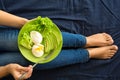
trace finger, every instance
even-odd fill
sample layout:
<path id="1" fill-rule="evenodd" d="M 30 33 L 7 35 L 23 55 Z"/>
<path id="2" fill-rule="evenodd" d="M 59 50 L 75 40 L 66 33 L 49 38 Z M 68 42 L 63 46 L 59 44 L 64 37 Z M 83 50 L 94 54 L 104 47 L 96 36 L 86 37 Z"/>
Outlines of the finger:
<path id="1" fill-rule="evenodd" d="M 28 71 L 24 72 L 20 77 L 21 79 L 25 79 L 29 78 L 32 74 L 33 69 L 32 65 L 28 65 L 30 66 L 28 67 L 27 68 Z"/>
<path id="2" fill-rule="evenodd" d="M 33 69 L 32 68 L 30 69 L 29 70 L 26 74 L 24 78 L 25 79 L 29 78 L 30 77 L 31 77 Z"/>
<path id="3" fill-rule="evenodd" d="M 29 65 L 28 70 L 29 68 L 29 70 L 26 75 L 28 77 L 30 77 L 32 75 L 33 69 L 32 65 Z"/>
<path id="4" fill-rule="evenodd" d="M 29 70 L 28 67 L 19 66 L 19 68 L 18 69 L 23 72 L 27 72 Z"/>

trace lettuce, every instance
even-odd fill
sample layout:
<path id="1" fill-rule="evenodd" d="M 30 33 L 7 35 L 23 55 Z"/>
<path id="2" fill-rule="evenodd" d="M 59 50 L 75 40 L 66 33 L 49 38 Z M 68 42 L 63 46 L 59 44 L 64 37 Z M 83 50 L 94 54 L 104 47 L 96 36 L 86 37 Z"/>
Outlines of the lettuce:
<path id="1" fill-rule="evenodd" d="M 20 41 L 20 44 L 24 47 L 28 49 L 31 49 L 33 45 L 33 43 L 29 35 L 30 34 L 26 32 L 25 34 L 24 32 Z"/>

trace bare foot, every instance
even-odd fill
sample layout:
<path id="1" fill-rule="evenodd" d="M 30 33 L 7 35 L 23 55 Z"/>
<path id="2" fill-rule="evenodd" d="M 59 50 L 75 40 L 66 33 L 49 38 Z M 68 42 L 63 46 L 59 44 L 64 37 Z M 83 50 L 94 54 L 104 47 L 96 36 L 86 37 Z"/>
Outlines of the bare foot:
<path id="1" fill-rule="evenodd" d="M 99 34 L 95 34 L 88 37 L 86 37 L 87 42 L 85 47 L 89 47 L 98 46 L 107 46 L 113 44 L 113 42 L 114 42 L 112 38 L 109 34 L 105 33 L 97 33 Z"/>
<path id="2" fill-rule="evenodd" d="M 116 45 L 112 45 L 110 46 L 101 47 L 95 48 L 91 48 L 87 49 L 89 53 L 89 57 L 91 58 L 100 59 L 109 59 L 113 57 L 116 52 L 117 52 L 118 48 Z"/>

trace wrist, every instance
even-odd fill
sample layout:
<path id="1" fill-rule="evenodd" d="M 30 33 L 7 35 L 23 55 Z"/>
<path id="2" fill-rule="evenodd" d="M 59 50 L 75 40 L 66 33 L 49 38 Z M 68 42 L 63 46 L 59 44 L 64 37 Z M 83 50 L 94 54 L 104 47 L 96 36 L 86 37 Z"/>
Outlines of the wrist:
<path id="1" fill-rule="evenodd" d="M 9 70 L 9 66 L 7 65 L 5 66 L 1 66 L 0 69 L 0 78 L 1 78 L 8 75 L 9 73 L 10 75 Z"/>
<path id="2" fill-rule="evenodd" d="M 28 22 L 28 19 L 24 18 L 21 18 L 20 20 L 19 18 L 18 25 L 17 27 L 20 28 L 26 23 Z"/>
<path id="3" fill-rule="evenodd" d="M 5 66 L 4 65 L 5 71 L 7 75 L 10 74 L 10 64 L 9 64 Z"/>

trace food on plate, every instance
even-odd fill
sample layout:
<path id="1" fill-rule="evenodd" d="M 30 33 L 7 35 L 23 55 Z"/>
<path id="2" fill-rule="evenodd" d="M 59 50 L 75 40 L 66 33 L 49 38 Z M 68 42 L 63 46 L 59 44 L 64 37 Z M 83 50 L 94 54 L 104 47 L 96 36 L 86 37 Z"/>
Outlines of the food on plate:
<path id="1" fill-rule="evenodd" d="M 22 55 L 27 59 L 32 62 L 36 62 L 35 63 L 41 60 L 46 59 L 43 61 L 39 62 L 42 63 L 46 63 L 54 59 L 59 53 L 62 47 L 62 37 L 61 32 L 57 26 L 50 18 L 46 17 L 42 18 L 43 17 L 39 16 L 38 17 L 31 20 L 24 25 L 20 31 L 18 37 L 18 46 Z M 49 58 L 45 59 L 49 54 L 50 55 Z"/>
<path id="2" fill-rule="evenodd" d="M 42 41 L 42 35 L 37 31 L 31 31 L 30 34 L 31 39 L 34 44 L 40 44 Z"/>
<path id="3" fill-rule="evenodd" d="M 35 44 L 34 46 L 33 44 L 32 51 L 33 55 L 36 57 L 41 57 L 44 53 L 44 46 L 41 44 Z"/>
<path id="4" fill-rule="evenodd" d="M 20 44 L 27 49 L 31 49 L 33 45 L 33 43 L 31 39 L 31 37 L 30 37 L 28 32 L 24 32 L 26 33 L 23 33 L 22 38 L 20 40 Z"/>
<path id="5" fill-rule="evenodd" d="M 31 31 L 30 34 L 31 39 L 34 44 L 32 47 L 32 54 L 36 57 L 41 57 L 44 53 L 44 46 L 41 44 L 42 40 L 42 35 L 37 31 Z"/>

